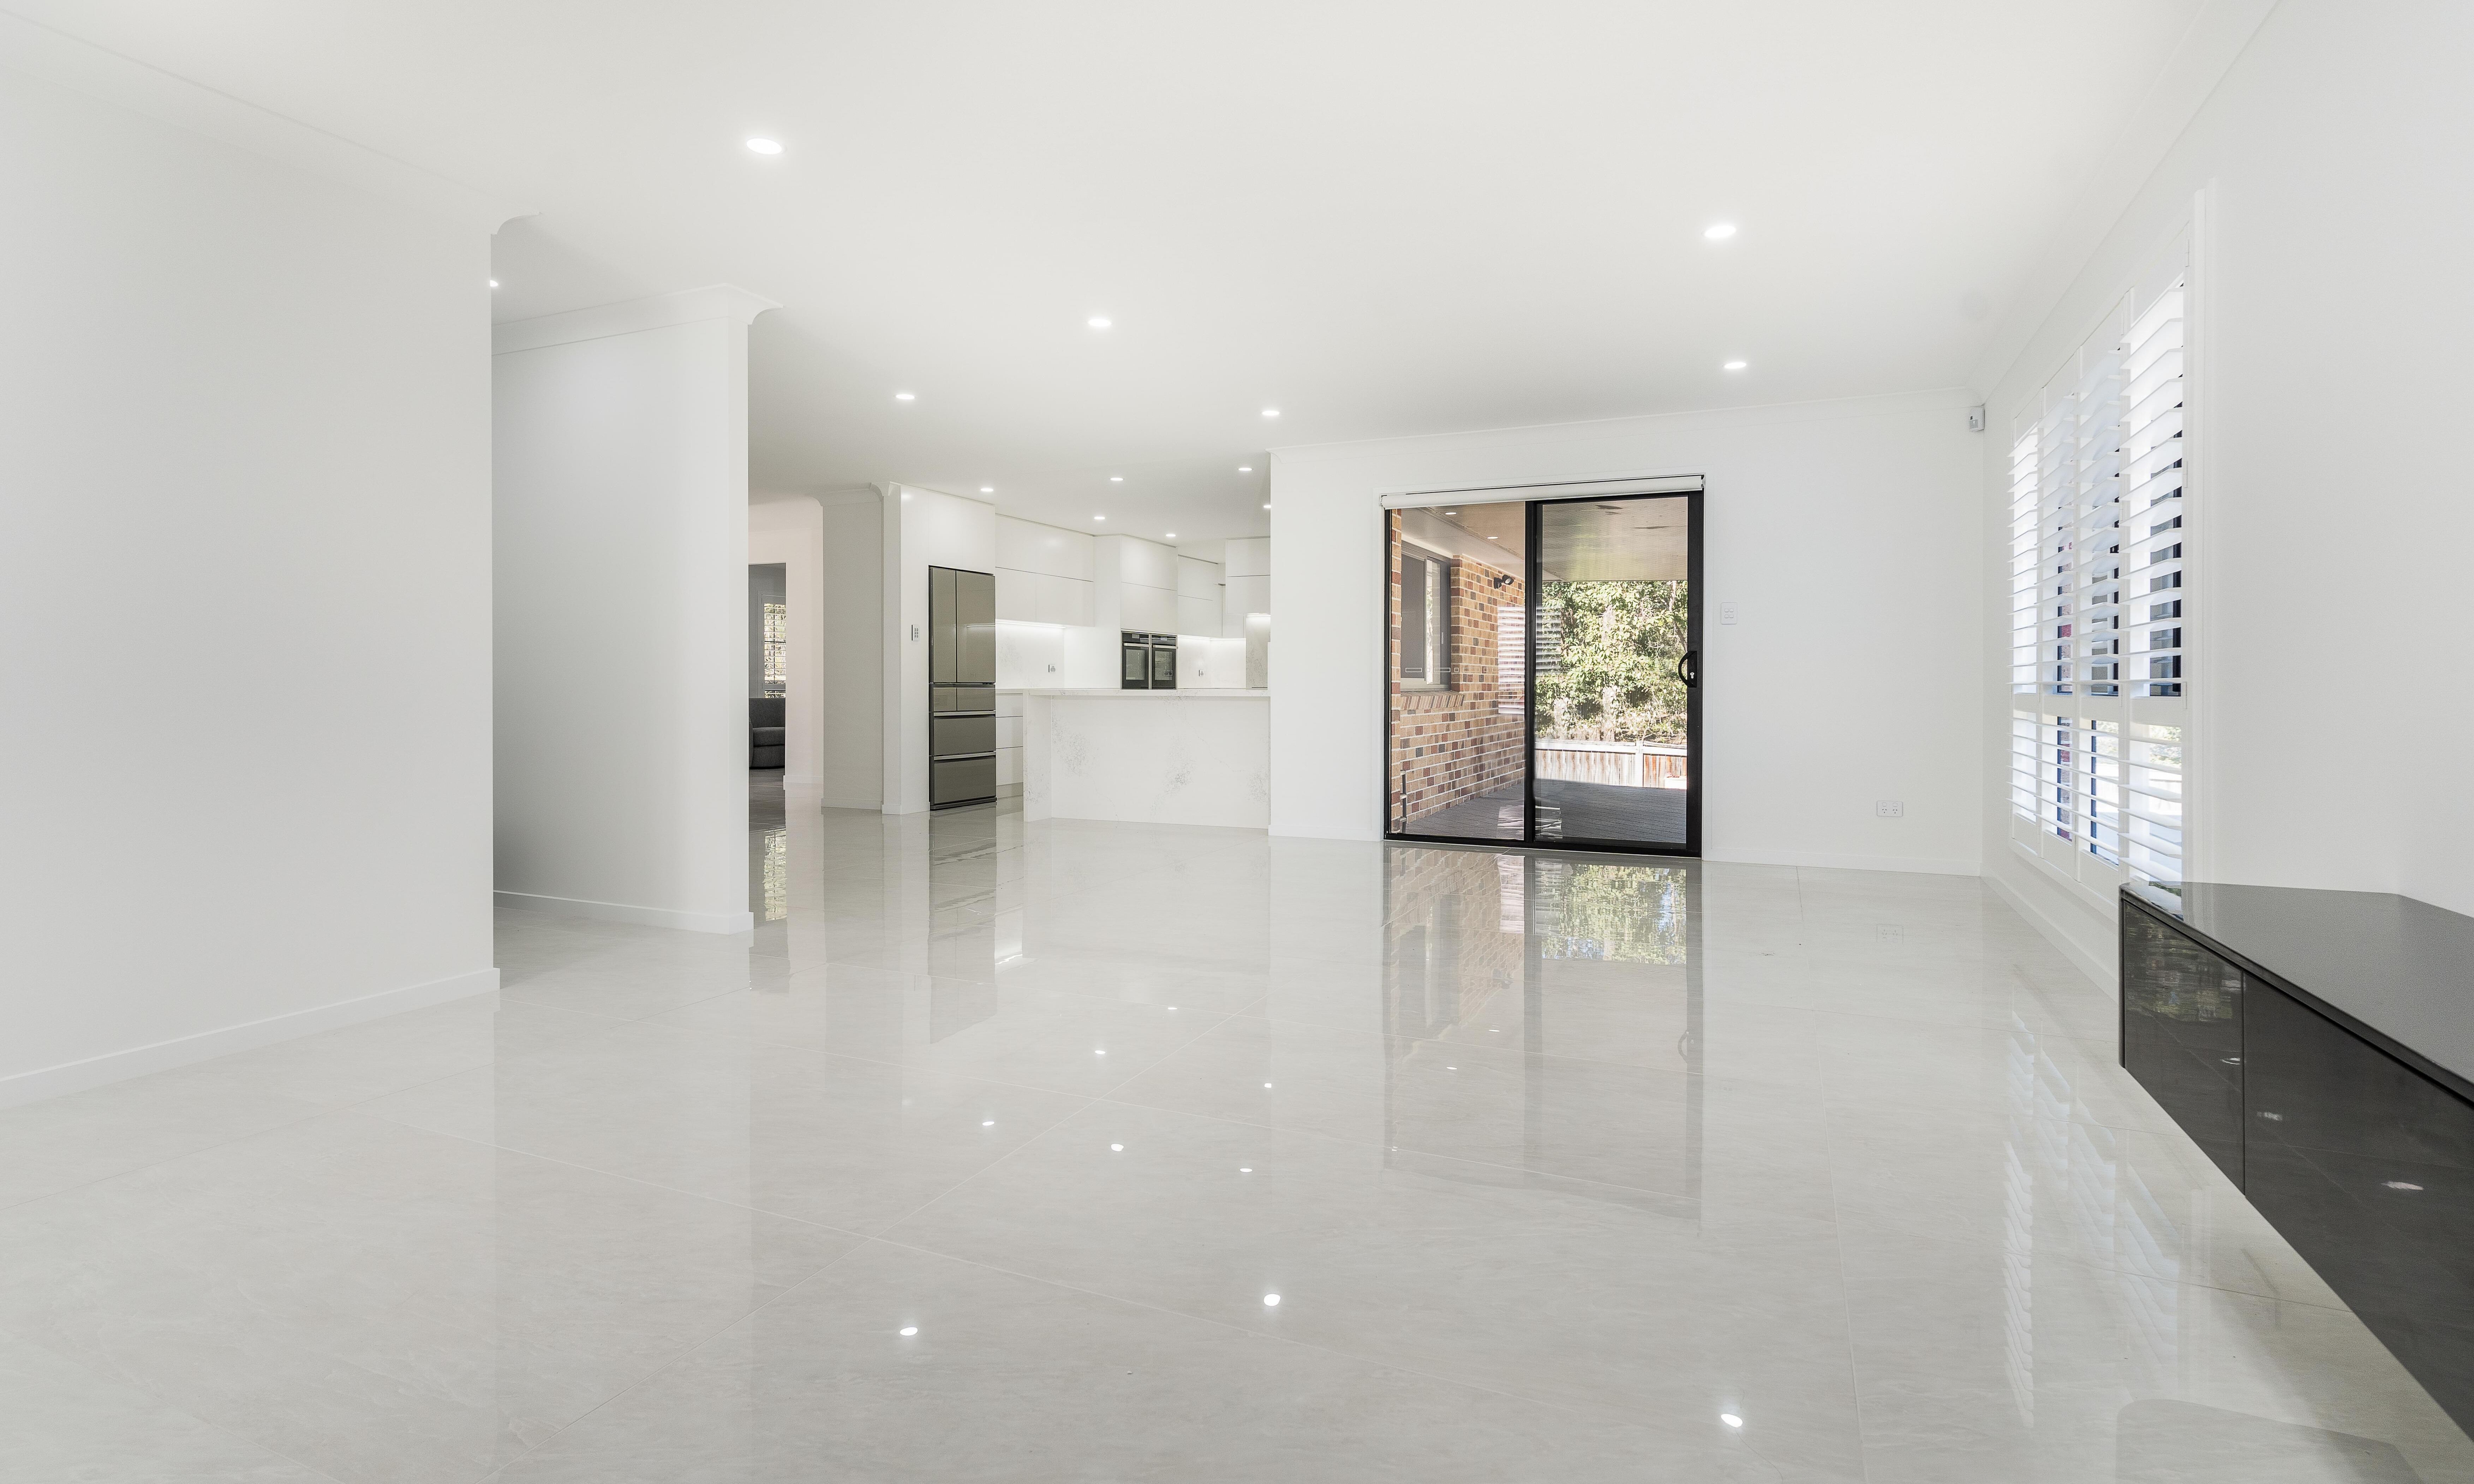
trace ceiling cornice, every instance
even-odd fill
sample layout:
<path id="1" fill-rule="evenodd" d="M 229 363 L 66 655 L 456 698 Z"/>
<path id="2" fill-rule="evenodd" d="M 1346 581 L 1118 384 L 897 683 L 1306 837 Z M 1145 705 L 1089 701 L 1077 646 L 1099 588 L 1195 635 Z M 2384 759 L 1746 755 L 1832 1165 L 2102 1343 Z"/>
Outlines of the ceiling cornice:
<path id="1" fill-rule="evenodd" d="M 529 210 L 316 128 L 7 12 L 0 10 L 0 65 L 211 138 L 222 143 L 488 234 Z"/>

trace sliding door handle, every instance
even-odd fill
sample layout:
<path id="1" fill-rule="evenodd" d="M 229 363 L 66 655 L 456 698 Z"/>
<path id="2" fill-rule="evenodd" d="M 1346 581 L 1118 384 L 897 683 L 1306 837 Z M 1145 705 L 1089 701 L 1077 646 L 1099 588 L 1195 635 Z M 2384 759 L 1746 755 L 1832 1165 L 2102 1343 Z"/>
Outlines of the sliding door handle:
<path id="1" fill-rule="evenodd" d="M 1676 669 L 1676 677 L 1689 688 L 1697 688 L 1697 651 L 1687 651 L 1679 659 Z"/>

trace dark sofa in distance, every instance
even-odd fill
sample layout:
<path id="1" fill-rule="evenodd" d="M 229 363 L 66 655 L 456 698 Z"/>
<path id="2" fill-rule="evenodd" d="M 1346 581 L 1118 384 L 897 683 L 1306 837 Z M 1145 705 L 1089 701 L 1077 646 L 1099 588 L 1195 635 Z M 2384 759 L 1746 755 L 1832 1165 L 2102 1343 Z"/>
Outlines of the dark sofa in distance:
<path id="1" fill-rule="evenodd" d="M 749 701 L 749 765 L 750 770 L 780 769 L 785 766 L 785 714 L 786 699 L 781 697 L 751 697 Z"/>

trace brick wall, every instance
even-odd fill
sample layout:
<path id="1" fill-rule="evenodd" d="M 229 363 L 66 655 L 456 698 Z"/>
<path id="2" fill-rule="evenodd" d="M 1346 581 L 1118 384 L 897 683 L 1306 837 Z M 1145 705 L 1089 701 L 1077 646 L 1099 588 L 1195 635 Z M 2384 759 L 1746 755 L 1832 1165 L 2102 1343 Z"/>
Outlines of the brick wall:
<path id="1" fill-rule="evenodd" d="M 1489 1044 L 1510 1049 L 1521 1043 L 1519 994 L 1524 982 L 1526 858 L 1470 851 L 1405 850 L 1387 853 L 1385 1028 L 1402 1048 L 1474 1023 L 1501 1027 L 1502 1035 L 1485 1038 Z"/>
<path id="2" fill-rule="evenodd" d="M 1419 819 L 1462 801 L 1520 781 L 1524 765 L 1523 688 L 1517 672 L 1504 673 L 1498 646 L 1504 636 L 1497 618 L 1507 608 L 1516 615 L 1525 598 L 1520 574 L 1469 559 L 1454 559 L 1448 565 L 1450 663 L 1447 689 L 1404 689 L 1400 676 L 1401 559 L 1400 517 L 1389 515 L 1388 682 L 1391 732 L 1388 818 L 1393 830 L 1413 830 Z"/>

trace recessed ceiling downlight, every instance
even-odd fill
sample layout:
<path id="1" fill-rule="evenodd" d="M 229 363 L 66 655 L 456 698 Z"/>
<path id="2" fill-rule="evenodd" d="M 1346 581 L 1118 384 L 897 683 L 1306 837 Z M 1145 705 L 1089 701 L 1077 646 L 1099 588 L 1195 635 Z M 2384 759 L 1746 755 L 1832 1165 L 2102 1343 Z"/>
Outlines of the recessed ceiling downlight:
<path id="1" fill-rule="evenodd" d="M 1176 539 L 1176 532 L 1169 532 L 1164 534 L 1164 539 Z"/>
<path id="2" fill-rule="evenodd" d="M 783 144 L 769 138 L 760 137 L 750 137 L 745 142 L 745 146 L 748 150 L 761 156 L 780 156 L 784 149 Z"/>
<path id="3" fill-rule="evenodd" d="M 1123 482 L 1123 476 L 1109 476 L 1110 482 Z"/>
<path id="4" fill-rule="evenodd" d="M 1267 419 L 1276 419 L 1281 415 L 1278 408 L 1264 408 L 1261 415 Z"/>
<path id="5" fill-rule="evenodd" d="M 500 286 L 499 281 L 495 278 L 488 279 L 489 287 L 495 289 Z"/>
<path id="6" fill-rule="evenodd" d="M 1104 522 L 1107 517 L 1104 515 L 1094 515 L 1094 521 Z"/>
<path id="7" fill-rule="evenodd" d="M 1096 330 L 1105 330 L 1111 327 L 1112 322 L 1107 316 L 1093 316 L 1086 322 L 1089 327 Z"/>
<path id="8" fill-rule="evenodd" d="M 991 493 L 995 492 L 994 488 L 983 486 L 980 488 L 980 492 L 984 493 Z"/>
<path id="9" fill-rule="evenodd" d="M 899 401 L 908 402 L 915 400 L 915 394 L 907 391 L 894 393 L 895 399 Z"/>
<path id="10" fill-rule="evenodd" d="M 1736 233 L 1737 228 L 1734 224 L 1722 223 L 1710 226 L 1705 231 L 1705 238 L 1715 241 L 1731 238 Z"/>
<path id="11" fill-rule="evenodd" d="M 1249 466 L 1240 466 L 1236 470 L 1241 473 L 1249 473 L 1252 472 L 1252 467 Z"/>
<path id="12" fill-rule="evenodd" d="M 1748 363 L 1739 359 L 1724 363 L 1723 369 L 1732 371 L 1746 370 Z"/>

